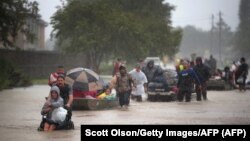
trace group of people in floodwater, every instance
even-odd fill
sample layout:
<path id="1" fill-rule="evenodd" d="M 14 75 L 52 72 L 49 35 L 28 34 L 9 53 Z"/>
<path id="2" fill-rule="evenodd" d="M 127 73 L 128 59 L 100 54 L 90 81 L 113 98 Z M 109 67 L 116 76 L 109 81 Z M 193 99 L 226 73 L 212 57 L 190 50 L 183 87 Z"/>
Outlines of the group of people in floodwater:
<path id="1" fill-rule="evenodd" d="M 228 84 L 230 85 L 231 89 L 238 89 L 241 91 L 246 91 L 246 87 L 248 72 L 249 67 L 247 63 L 246 64 L 246 60 L 243 56 L 239 61 L 232 61 L 234 62 L 230 65 L 232 66 L 225 66 L 223 70 L 221 70 L 216 67 L 217 61 L 211 56 L 209 61 L 208 59 L 205 63 L 210 69 L 210 74 L 211 72 L 212 76 L 217 77 L 217 76 L 222 79 Z"/>
<path id="2" fill-rule="evenodd" d="M 58 66 L 57 71 L 49 76 L 48 85 L 51 87 L 50 90 L 48 97 L 46 97 L 46 100 L 42 108 L 41 113 L 43 116 L 42 120 L 38 129 L 40 131 L 52 131 L 56 129 L 67 129 L 74 128 L 74 125 L 72 121 L 71 122 L 72 112 L 73 92 L 71 87 L 67 84 L 65 82 L 65 74 L 64 67 L 62 66 Z M 56 118 L 54 117 L 58 117 L 58 115 L 65 118 L 61 119 Z"/>
<path id="3" fill-rule="evenodd" d="M 229 84 L 232 89 L 239 89 L 241 91 L 246 91 L 247 78 L 248 74 L 249 67 L 247 63 L 246 64 L 246 60 L 243 56 L 239 61 L 232 61 L 234 62 L 230 65 L 232 66 L 226 66 L 225 65 L 224 70 L 219 70 L 218 68 L 214 76 L 221 76 L 222 79 L 228 84 Z"/>
<path id="4" fill-rule="evenodd" d="M 191 101 L 191 93 L 195 90 L 197 95 L 196 100 L 199 101 L 203 100 L 207 100 L 207 81 L 213 76 L 219 75 L 225 82 L 229 83 L 232 87 L 239 88 L 240 91 L 244 91 L 246 90 L 245 86 L 248 73 L 248 65 L 244 57 L 241 58 L 239 62 L 234 62 L 231 67 L 232 68 L 227 67 L 222 71 L 216 68 L 216 60 L 211 56 L 209 61 L 203 61 L 202 57 L 197 57 L 194 61 L 190 61 L 187 59 L 181 59 L 179 63 L 176 66 L 176 71 L 178 75 L 177 92 L 177 100 L 180 102 L 184 101 L 189 102 Z M 154 65 L 154 61 L 150 61 L 145 64 L 142 59 L 137 63 L 132 71 L 128 72 L 127 71 L 126 65 L 121 62 L 121 59 L 117 59 L 114 65 L 113 75 L 112 79 L 109 84 L 103 89 L 102 93 L 97 94 L 95 98 L 102 99 L 110 94 L 113 88 L 116 90 L 116 97 L 118 98 L 120 107 L 123 110 L 127 110 L 130 102 L 130 98 L 134 99 L 139 102 L 143 101 L 142 100 L 142 95 L 146 94 L 148 85 L 151 82 L 156 81 L 164 83 L 167 87 L 166 81 L 162 80 L 163 71 L 161 67 Z M 65 128 L 69 129 L 74 128 L 74 124 L 71 120 L 72 114 L 73 90 L 69 85 L 65 83 L 65 72 L 63 66 L 58 66 L 57 71 L 51 74 L 49 78 L 48 85 L 51 87 L 50 92 L 43 107 L 42 106 L 41 114 L 46 117 L 42 119 L 39 130 L 48 131 L 52 131 L 56 129 Z M 55 121 L 53 118 L 54 110 L 62 107 L 66 112 L 65 119 L 62 121 Z"/>
<path id="5" fill-rule="evenodd" d="M 217 67 L 217 63 L 216 59 L 214 59 L 212 55 L 211 55 L 209 60 L 204 60 L 204 64 L 202 59 L 201 57 L 197 57 L 194 61 L 190 61 L 186 59 L 181 59 L 180 63 L 176 66 L 176 68 L 178 75 L 178 86 L 179 90 L 178 95 L 178 100 L 181 101 L 183 100 L 183 96 L 186 96 L 186 101 L 190 101 L 190 97 L 192 89 L 193 88 L 195 87 L 195 91 L 197 95 L 197 101 L 201 101 L 201 94 L 204 100 L 208 99 L 207 98 L 207 82 L 210 78 L 211 77 L 218 77 L 223 80 L 227 83 L 233 88 L 237 88 L 241 91 L 245 91 L 246 89 L 246 82 L 248 74 L 248 70 L 249 68 L 244 57 L 243 57 L 236 63 L 235 61 L 232 65 L 230 69 L 227 65 L 223 70 L 218 69 Z"/>
<path id="6" fill-rule="evenodd" d="M 223 71 L 217 68 L 217 63 L 216 58 L 215 60 L 211 54 L 209 61 L 200 57 L 196 57 L 195 60 L 191 61 L 187 59 L 181 59 L 179 63 L 176 66 L 176 71 L 178 75 L 178 79 L 177 88 L 178 86 L 177 99 L 178 101 L 182 101 L 191 102 L 191 94 L 194 90 L 196 94 L 196 100 L 199 101 L 203 100 L 207 100 L 207 83 L 211 77 L 218 76 L 226 82 L 224 83 L 229 83 L 233 88 L 237 88 L 241 91 L 246 91 L 246 82 L 248 74 L 248 65 L 244 57 L 240 58 L 240 62 L 232 64 L 232 67 L 230 68 L 226 66 Z M 137 83 L 144 84 L 140 86 L 141 91 L 136 94 L 132 93 L 131 97 L 138 96 L 140 101 L 142 94 L 146 93 L 148 84 L 151 82 L 156 81 L 161 82 L 167 87 L 166 81 L 161 81 L 162 76 L 163 72 L 160 66 L 155 66 L 153 61 L 149 61 L 146 65 L 140 62 L 137 65 L 136 71 L 141 73 L 141 75 L 137 74 L 130 75 L 132 72 L 126 73 L 126 67 L 121 66 L 121 70 L 116 72 L 118 74 L 114 75 L 115 80 L 120 78 L 118 77 L 127 76 L 123 78 L 125 79 L 115 85 L 119 88 L 120 83 L 128 83 L 126 84 L 121 84 L 121 87 L 126 86 L 124 92 L 120 90 L 116 91 L 123 97 L 123 100 L 127 101 L 125 105 L 126 108 L 129 102 L 129 96 L 132 90 L 136 89 Z M 122 101 L 120 106 L 123 107 Z M 118 58 L 118 63 L 120 61 Z"/>
<path id="7" fill-rule="evenodd" d="M 126 66 L 120 65 L 119 70 L 114 76 L 112 82 L 116 84 L 117 93 L 119 98 L 121 108 L 125 107 L 127 110 L 129 102 L 129 98 L 132 93 L 132 97 L 136 96 L 138 99 L 138 101 L 141 101 L 141 96 L 146 93 L 148 84 L 155 81 L 163 83 L 163 85 L 167 87 L 167 82 L 163 79 L 163 71 L 161 67 L 154 65 L 154 61 L 150 60 L 147 64 L 139 63 L 136 66 L 135 70 L 127 73 Z M 185 97 L 185 102 L 189 102 L 191 99 L 191 95 L 194 85 L 196 90 L 197 96 L 197 101 L 207 100 L 206 82 L 207 82 L 211 75 L 210 70 L 207 66 L 203 64 L 203 61 L 201 57 L 197 57 L 195 63 L 194 61 L 193 66 L 189 66 L 192 64 L 189 60 L 183 60 L 176 66 L 176 70 L 178 74 L 178 84 L 177 82 L 178 92 L 177 97 L 178 101 L 183 101 Z M 133 92 L 134 88 L 134 94 Z"/>

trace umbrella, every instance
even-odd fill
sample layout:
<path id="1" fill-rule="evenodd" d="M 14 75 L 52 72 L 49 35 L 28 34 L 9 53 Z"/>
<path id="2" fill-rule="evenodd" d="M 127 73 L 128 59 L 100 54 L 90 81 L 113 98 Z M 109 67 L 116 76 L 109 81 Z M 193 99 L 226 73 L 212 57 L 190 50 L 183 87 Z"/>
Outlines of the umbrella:
<path id="1" fill-rule="evenodd" d="M 103 80 L 98 74 L 91 70 L 86 68 L 75 68 L 73 69 L 72 69 L 67 72 L 65 80 L 66 84 L 68 84 L 72 86 L 73 90 L 86 91 L 92 91 L 99 90 L 103 89 L 104 82 Z"/>

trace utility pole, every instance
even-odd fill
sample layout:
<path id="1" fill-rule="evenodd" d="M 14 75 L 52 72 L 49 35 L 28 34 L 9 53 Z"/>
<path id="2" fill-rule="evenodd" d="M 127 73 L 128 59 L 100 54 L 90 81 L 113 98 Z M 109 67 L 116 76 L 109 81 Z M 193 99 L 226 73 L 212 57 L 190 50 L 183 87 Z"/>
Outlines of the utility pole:
<path id="1" fill-rule="evenodd" d="M 213 50 L 213 43 L 214 39 L 213 39 L 214 25 L 214 16 L 212 13 L 211 20 L 211 25 L 210 38 L 210 53 L 212 56 L 213 52 L 212 53 Z"/>
<path id="2" fill-rule="evenodd" d="M 222 48 L 222 32 L 221 34 L 222 30 L 222 14 L 220 10 L 219 15 L 219 62 L 221 66 L 223 65 L 222 60 L 222 52 L 221 54 Z"/>

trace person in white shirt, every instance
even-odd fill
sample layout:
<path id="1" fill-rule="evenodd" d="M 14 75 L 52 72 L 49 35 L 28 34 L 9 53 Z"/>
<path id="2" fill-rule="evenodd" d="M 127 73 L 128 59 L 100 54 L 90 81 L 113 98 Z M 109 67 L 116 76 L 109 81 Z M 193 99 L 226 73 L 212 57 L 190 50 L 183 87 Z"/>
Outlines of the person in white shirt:
<path id="1" fill-rule="evenodd" d="M 232 73 L 232 80 L 231 84 L 232 84 L 234 88 L 237 88 L 237 86 L 235 82 L 235 74 L 237 70 L 237 69 L 239 66 L 240 62 L 237 62 L 233 61 L 233 65 L 232 63 L 230 70 Z"/>
<path id="2" fill-rule="evenodd" d="M 148 83 L 147 79 L 145 75 L 141 70 L 141 66 L 139 63 L 137 64 L 136 65 L 135 69 L 134 69 L 128 73 L 132 76 L 132 77 L 135 81 L 136 79 L 136 84 L 137 84 L 135 89 L 132 90 L 132 99 L 134 98 L 137 100 L 135 101 L 141 102 L 142 100 L 142 95 L 144 95 L 147 90 L 146 84 Z"/>

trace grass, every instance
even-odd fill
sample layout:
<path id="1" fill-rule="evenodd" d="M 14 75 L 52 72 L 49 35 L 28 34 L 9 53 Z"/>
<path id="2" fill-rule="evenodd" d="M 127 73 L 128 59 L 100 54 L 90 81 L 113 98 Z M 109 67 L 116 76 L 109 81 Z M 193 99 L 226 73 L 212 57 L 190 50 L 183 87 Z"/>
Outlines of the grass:
<path id="1" fill-rule="evenodd" d="M 32 84 L 37 85 L 47 85 L 48 83 L 48 79 L 35 79 L 31 80 L 32 82 Z"/>

